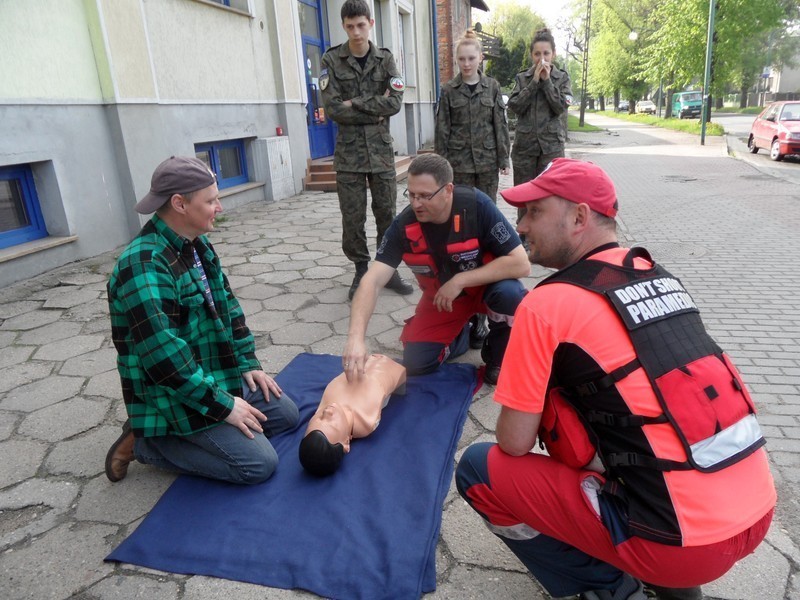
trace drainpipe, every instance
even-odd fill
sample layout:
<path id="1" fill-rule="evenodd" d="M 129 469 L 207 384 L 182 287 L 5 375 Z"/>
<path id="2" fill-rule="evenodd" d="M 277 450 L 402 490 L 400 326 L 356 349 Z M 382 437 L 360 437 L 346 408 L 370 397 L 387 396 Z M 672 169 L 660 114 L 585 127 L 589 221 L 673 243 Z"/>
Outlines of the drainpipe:
<path id="1" fill-rule="evenodd" d="M 438 29 L 437 6 L 437 0 L 431 0 L 431 5 L 432 37 L 434 65 L 434 80 L 436 104 L 437 106 L 440 98 L 440 78 L 439 71 L 438 48 Z"/>

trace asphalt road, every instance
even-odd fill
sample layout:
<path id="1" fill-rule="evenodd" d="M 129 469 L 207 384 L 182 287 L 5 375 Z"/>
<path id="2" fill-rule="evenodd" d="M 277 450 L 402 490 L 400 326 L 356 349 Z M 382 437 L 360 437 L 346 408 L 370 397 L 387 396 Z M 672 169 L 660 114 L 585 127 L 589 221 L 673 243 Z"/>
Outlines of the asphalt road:
<path id="1" fill-rule="evenodd" d="M 800 183 L 800 156 L 788 156 L 779 162 L 772 161 L 769 156 L 769 149 L 760 149 L 758 153 L 754 155 L 749 153 L 747 142 L 751 125 L 757 115 L 723 114 L 714 114 L 711 121 L 722 125 L 727 134 L 729 150 L 733 150 L 737 157 L 744 160 L 766 174 L 787 179 L 795 183 Z"/>

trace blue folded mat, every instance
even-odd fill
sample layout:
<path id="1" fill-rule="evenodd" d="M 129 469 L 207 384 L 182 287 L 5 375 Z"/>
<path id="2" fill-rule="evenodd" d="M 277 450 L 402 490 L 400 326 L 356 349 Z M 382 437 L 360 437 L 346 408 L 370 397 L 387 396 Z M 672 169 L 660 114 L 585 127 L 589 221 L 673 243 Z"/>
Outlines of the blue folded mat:
<path id="1" fill-rule="evenodd" d="M 436 587 L 435 552 L 441 521 L 443 503 L 449 488 L 457 442 L 476 386 L 475 368 L 464 364 L 446 364 L 434 374 L 408 378 L 406 396 L 394 396 L 384 410 L 379 428 L 370 437 L 355 440 L 338 473 L 320 480 L 305 473 L 299 463 L 297 447 L 329 381 L 341 372 L 340 356 L 300 354 L 275 378 L 300 408 L 301 424 L 296 430 L 271 438 L 281 460 L 276 474 L 264 484 L 246 487 L 187 476 L 179 477 L 134 532 L 106 558 L 170 572 L 207 575 L 289 589 L 302 588 L 322 596 L 340 599 L 414 599 Z"/>

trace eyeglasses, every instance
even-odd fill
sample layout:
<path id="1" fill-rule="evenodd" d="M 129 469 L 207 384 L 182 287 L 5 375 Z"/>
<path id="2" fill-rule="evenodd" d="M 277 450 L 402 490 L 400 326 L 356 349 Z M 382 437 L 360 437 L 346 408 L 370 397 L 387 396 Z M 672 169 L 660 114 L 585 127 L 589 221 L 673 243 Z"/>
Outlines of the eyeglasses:
<path id="1" fill-rule="evenodd" d="M 422 202 L 428 202 L 443 189 L 449 184 L 445 183 L 439 188 L 434 192 L 430 194 L 416 194 L 411 192 L 406 188 L 402 195 L 410 201 L 418 200 Z"/>

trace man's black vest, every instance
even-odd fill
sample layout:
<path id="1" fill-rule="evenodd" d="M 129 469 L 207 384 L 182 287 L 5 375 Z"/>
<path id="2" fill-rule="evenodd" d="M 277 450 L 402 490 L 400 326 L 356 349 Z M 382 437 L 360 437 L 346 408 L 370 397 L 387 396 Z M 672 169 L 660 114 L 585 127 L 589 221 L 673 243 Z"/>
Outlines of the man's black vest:
<path id="1" fill-rule="evenodd" d="M 492 257 L 484 253 L 480 246 L 478 226 L 477 199 L 474 188 L 457 184 L 454 188 L 448 237 L 444 253 L 431 247 L 423 232 L 423 224 L 419 223 L 410 207 L 404 210 L 398 218 L 405 238 L 403 260 L 413 272 L 423 292 L 433 293 L 457 273 L 475 269 L 490 261 Z"/>
<path id="2" fill-rule="evenodd" d="M 746 457 L 765 444 L 755 414 L 755 407 L 735 367 L 706 331 L 695 303 L 680 281 L 654 262 L 642 247 L 629 250 L 622 267 L 591 259 L 582 260 L 550 276 L 538 284 L 568 283 L 602 295 L 610 302 L 628 330 L 637 358 L 598 379 L 564 389 L 567 398 L 575 395 L 586 398 L 608 389 L 640 367 L 645 371 L 664 414 L 656 416 L 643 416 L 632 414 L 615 414 L 588 409 L 579 412 L 589 430 L 595 424 L 611 427 L 641 427 L 652 424 L 671 423 L 688 455 L 685 462 L 631 451 L 620 443 L 620 447 L 608 447 L 607 443 L 599 449 L 604 465 L 612 474 L 616 466 L 651 468 L 663 471 L 694 469 L 703 472 L 715 472 Z M 650 269 L 634 269 L 633 261 L 638 256 L 654 263 Z"/>

